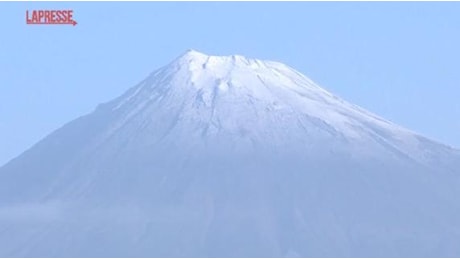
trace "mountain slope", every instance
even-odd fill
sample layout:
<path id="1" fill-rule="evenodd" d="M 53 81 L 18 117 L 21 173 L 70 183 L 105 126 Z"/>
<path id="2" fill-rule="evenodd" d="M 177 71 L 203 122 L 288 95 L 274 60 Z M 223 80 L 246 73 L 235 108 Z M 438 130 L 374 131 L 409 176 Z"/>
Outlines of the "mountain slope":
<path id="1" fill-rule="evenodd" d="M 251 59 L 240 56 L 209 56 L 192 50 L 185 53 L 166 66 L 154 72 L 119 98 L 100 106 L 92 113 L 77 119 L 57 130 L 22 155 L 0 168 L 0 256 L 106 256 L 110 257 L 207 256 L 333 256 L 387 256 L 460 256 L 460 206 L 456 200 L 459 196 L 460 152 L 432 141 L 370 113 L 329 93 L 298 72 L 281 63 Z"/>

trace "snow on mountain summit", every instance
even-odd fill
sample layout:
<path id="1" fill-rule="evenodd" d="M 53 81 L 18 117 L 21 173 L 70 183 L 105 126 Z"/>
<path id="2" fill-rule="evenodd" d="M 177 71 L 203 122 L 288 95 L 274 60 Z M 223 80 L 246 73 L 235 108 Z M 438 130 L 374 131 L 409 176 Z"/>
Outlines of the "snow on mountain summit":
<path id="1" fill-rule="evenodd" d="M 460 257 L 460 207 L 457 202 L 460 195 L 460 153 L 379 117 L 330 93 L 299 72 L 282 63 L 246 58 L 242 56 L 210 56 L 190 49 L 165 66 L 158 69 L 118 98 L 99 106 L 91 113 L 73 120 L 51 134 L 0 169 L 0 257 L 290 257 Z"/>
<path id="2" fill-rule="evenodd" d="M 416 160 L 425 160 L 427 155 L 419 152 L 421 142 L 418 135 L 347 102 L 327 91 L 299 72 L 279 62 L 249 59 L 239 55 L 225 56 L 209 56 L 191 49 L 166 66 L 155 71 L 146 79 L 110 104 L 111 110 L 123 115 L 113 129 L 119 128 L 132 119 L 143 121 L 145 130 L 151 122 L 171 121 L 172 128 L 164 127 L 170 132 L 175 129 L 187 129 L 186 136 L 196 131 L 197 142 L 202 142 L 202 134 L 214 137 L 227 134 L 238 139 L 244 137 L 254 143 L 275 144 L 282 145 L 287 143 L 302 144 L 307 147 L 317 142 L 320 147 L 325 142 L 348 142 L 346 149 L 354 149 L 354 153 L 360 153 L 364 156 L 372 155 L 373 145 L 386 150 L 388 145 L 393 147 L 393 151 L 404 154 Z M 340 150 L 341 146 L 333 145 Z M 440 145 L 440 149 L 447 149 Z"/>

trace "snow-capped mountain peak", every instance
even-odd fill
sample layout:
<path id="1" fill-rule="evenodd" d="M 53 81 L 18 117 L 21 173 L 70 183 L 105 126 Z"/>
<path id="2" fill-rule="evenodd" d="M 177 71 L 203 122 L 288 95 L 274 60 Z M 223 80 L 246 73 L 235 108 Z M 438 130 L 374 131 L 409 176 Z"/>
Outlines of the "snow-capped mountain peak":
<path id="1" fill-rule="evenodd" d="M 65 257 L 233 257 L 274 257 L 291 256 L 314 257 L 377 257 L 458 256 L 460 239 L 460 209 L 458 205 L 460 178 L 460 153 L 446 146 L 439 144 L 375 115 L 328 92 L 297 71 L 282 63 L 246 58 L 242 56 L 212 56 L 189 50 L 153 73 L 119 97 L 98 107 L 94 112 L 70 122 L 0 169 L 0 256 Z"/>
<path id="2" fill-rule="evenodd" d="M 112 128 L 112 133 L 123 127 L 126 122 L 131 122 L 135 119 L 143 122 L 144 130 L 152 124 L 159 128 L 158 122 L 170 122 L 171 127 L 163 126 L 169 132 L 181 129 L 183 139 L 193 143 L 202 143 L 202 137 L 222 139 L 222 134 L 233 140 L 244 138 L 251 141 L 252 145 L 267 144 L 286 146 L 315 147 L 335 143 L 334 150 L 350 153 L 359 156 L 379 156 L 381 150 L 388 152 L 388 146 L 393 147 L 391 154 L 397 157 L 402 154 L 420 162 L 430 160 L 430 155 L 420 152 L 420 146 L 424 141 L 416 134 L 345 101 L 322 88 L 296 70 L 279 62 L 250 59 L 240 55 L 222 56 L 211 56 L 190 49 L 166 66 L 155 71 L 146 79 L 110 104 L 111 109 L 121 115 Z M 440 144 L 439 149 L 443 150 L 448 149 Z M 190 138 L 189 134 L 197 138 Z"/>

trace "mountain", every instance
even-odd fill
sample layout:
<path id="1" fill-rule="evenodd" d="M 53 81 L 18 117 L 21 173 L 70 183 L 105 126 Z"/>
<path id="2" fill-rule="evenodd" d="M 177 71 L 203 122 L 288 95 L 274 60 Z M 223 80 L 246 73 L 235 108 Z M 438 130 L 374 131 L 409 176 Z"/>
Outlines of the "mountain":
<path id="1" fill-rule="evenodd" d="M 330 257 L 460 257 L 460 151 L 433 141 L 347 102 L 325 90 L 297 71 L 281 63 L 246 58 L 242 56 L 210 56 L 190 50 L 152 74 L 118 98 L 99 106 L 91 113 L 72 121 L 49 135 L 30 149 L 0 168 L 0 257 Z"/>

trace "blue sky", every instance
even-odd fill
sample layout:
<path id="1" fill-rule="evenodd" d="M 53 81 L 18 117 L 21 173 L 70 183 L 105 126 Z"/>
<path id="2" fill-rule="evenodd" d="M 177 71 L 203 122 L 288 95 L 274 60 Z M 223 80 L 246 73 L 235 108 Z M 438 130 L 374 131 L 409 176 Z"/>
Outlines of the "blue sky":
<path id="1" fill-rule="evenodd" d="M 41 2 L 1 2 L 0 10 L 0 165 L 15 157 L 48 134 L 70 120 L 90 112 L 100 103 L 105 102 L 121 94 L 157 68 L 167 63 L 190 48 L 212 55 L 239 54 L 254 58 L 281 61 L 300 71 L 325 88 L 347 100 L 428 137 L 455 147 L 460 147 L 460 3 L 410 2 L 337 3 L 329 2 L 291 3 L 255 2 L 198 3 L 108 2 Z M 25 11 L 34 9 L 73 9 L 77 26 L 33 26 L 25 24 Z"/>

